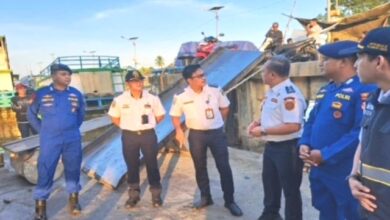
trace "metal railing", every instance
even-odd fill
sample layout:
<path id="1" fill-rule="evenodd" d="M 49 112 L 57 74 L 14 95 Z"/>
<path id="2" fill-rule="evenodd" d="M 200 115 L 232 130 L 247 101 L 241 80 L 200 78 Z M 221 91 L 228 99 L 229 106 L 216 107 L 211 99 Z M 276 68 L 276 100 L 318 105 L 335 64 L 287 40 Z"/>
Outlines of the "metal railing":
<path id="1" fill-rule="evenodd" d="M 50 66 L 53 64 L 57 64 L 59 63 L 67 65 L 73 70 L 96 69 L 120 69 L 120 66 L 119 57 L 111 56 L 65 56 L 61 57 L 58 57 L 44 69 L 39 73 L 42 75 L 49 76 L 50 74 Z"/>

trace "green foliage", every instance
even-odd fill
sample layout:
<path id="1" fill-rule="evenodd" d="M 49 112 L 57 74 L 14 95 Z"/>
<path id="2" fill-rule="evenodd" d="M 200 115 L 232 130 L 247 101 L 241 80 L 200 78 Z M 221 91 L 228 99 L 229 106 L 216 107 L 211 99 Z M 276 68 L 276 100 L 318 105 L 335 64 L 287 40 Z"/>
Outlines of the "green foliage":
<path id="1" fill-rule="evenodd" d="M 344 16 L 351 16 L 351 15 L 363 12 L 365 12 L 375 7 L 383 4 L 388 2 L 388 0 L 338 0 L 339 7 L 341 11 Z"/>
<path id="2" fill-rule="evenodd" d="M 147 75 L 151 75 L 153 70 L 154 70 L 153 67 L 142 67 L 138 70 L 140 71 L 142 75 L 147 76 Z"/>
<path id="3" fill-rule="evenodd" d="M 162 56 L 157 56 L 155 60 L 155 65 L 161 68 L 163 68 L 165 64 L 164 60 Z"/>

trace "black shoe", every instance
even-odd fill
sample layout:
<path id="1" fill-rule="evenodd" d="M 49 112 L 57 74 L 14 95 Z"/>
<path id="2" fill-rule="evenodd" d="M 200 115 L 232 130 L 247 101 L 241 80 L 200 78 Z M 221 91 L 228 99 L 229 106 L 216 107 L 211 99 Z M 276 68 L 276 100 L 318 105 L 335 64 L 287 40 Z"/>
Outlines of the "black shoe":
<path id="1" fill-rule="evenodd" d="M 161 186 L 159 187 L 150 188 L 150 190 L 152 197 L 152 205 L 155 207 L 160 207 L 162 204 L 163 203 L 161 197 Z"/>
<path id="2" fill-rule="evenodd" d="M 130 198 L 126 201 L 125 206 L 126 209 L 133 208 L 140 200 L 140 190 L 138 189 L 129 189 L 128 193 L 129 197 Z"/>
<path id="3" fill-rule="evenodd" d="M 152 198 L 152 203 L 154 207 L 158 207 L 162 206 L 162 200 L 160 196 Z"/>
<path id="4" fill-rule="evenodd" d="M 275 213 L 264 213 L 257 219 L 260 220 L 283 220 L 283 219 L 278 212 L 277 214 Z"/>
<path id="5" fill-rule="evenodd" d="M 213 200 L 212 200 L 211 196 L 203 196 L 205 197 L 201 197 L 201 200 L 194 204 L 194 208 L 199 209 L 200 209 L 213 204 Z"/>
<path id="6" fill-rule="evenodd" d="M 69 210 L 70 214 L 76 216 L 80 214 L 81 212 L 81 205 L 79 204 L 78 193 L 71 193 L 69 199 Z"/>
<path id="7" fill-rule="evenodd" d="M 235 202 L 231 202 L 233 203 L 225 203 L 225 208 L 227 208 L 233 216 L 242 216 L 243 214 L 242 210 L 239 207 Z"/>
<path id="8" fill-rule="evenodd" d="M 46 211 L 46 201 L 44 200 L 36 200 L 35 213 L 35 215 L 34 220 L 47 220 Z"/>

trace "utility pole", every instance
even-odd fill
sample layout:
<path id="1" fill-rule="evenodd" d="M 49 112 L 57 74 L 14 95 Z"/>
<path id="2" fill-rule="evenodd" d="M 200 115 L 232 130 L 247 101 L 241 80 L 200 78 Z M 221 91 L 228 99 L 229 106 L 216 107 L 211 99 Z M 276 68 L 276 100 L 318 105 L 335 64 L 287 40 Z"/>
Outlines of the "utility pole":
<path id="1" fill-rule="evenodd" d="M 136 37 L 132 37 L 126 38 L 128 37 L 121 36 L 122 39 L 129 40 L 131 43 L 132 41 L 132 43 L 134 50 L 133 60 L 134 64 L 134 68 L 136 68 L 138 63 L 137 61 L 136 50 L 136 40 L 140 38 Z"/>
<path id="2" fill-rule="evenodd" d="M 210 7 L 209 11 L 215 12 L 216 24 L 216 36 L 215 36 L 218 40 L 219 33 L 219 29 L 218 31 L 219 25 L 218 27 L 219 20 L 219 16 L 218 14 L 219 10 L 223 8 L 225 6 L 216 6 L 211 8 Z"/>

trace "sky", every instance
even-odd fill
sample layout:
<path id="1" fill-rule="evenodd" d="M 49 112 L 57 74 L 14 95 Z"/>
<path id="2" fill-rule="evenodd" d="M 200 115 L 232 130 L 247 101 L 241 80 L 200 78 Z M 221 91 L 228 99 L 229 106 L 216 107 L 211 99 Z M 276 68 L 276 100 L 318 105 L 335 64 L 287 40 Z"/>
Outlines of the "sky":
<path id="1" fill-rule="evenodd" d="M 264 39 L 265 34 L 273 22 L 279 22 L 280 29 L 285 32 L 289 18 L 281 14 L 291 14 L 297 17 L 312 18 L 325 12 L 327 0 L 180 0 L 113 0 L 109 1 L 97 0 L 68 0 L 64 1 L 46 0 L 0 0 L 0 35 L 6 36 L 11 66 L 14 73 L 23 76 L 30 74 L 36 74 L 53 61 L 55 57 L 62 56 L 91 55 L 91 51 L 96 51 L 95 55 L 119 56 L 122 68 L 133 64 L 134 48 L 130 41 L 122 39 L 121 36 L 139 38 L 136 42 L 136 53 L 138 66 L 155 67 L 155 57 L 162 56 L 166 64 L 173 63 L 181 44 L 190 41 L 201 41 L 203 31 L 208 35 L 215 35 L 216 23 L 215 14 L 207 10 L 214 6 L 224 6 L 219 13 L 219 31 L 225 34 L 221 41 L 241 40 L 250 41 L 259 46 Z M 291 20 L 286 36 L 290 36 L 293 29 L 303 29 L 297 21 Z"/>

